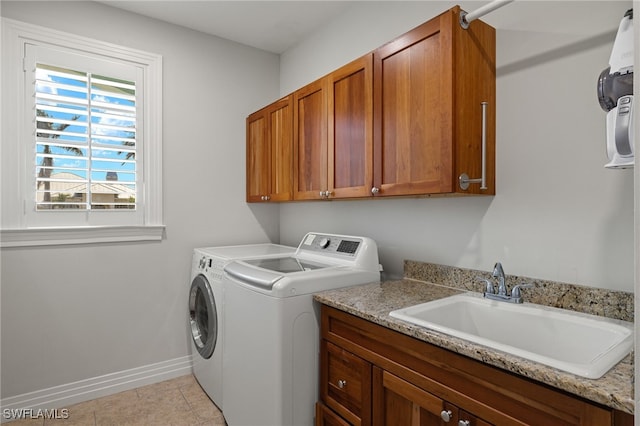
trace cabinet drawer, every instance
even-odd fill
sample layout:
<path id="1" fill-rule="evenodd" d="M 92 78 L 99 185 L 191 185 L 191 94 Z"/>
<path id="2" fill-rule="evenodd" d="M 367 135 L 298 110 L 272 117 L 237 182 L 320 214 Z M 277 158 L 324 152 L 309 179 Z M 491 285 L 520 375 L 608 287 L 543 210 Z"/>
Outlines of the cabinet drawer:
<path id="1" fill-rule="evenodd" d="M 326 405 L 332 409 L 354 425 L 369 424 L 370 420 L 371 392 L 371 364 L 359 357 L 329 342 L 323 340 L 321 351 L 322 362 L 321 375 L 321 395 Z"/>
<path id="2" fill-rule="evenodd" d="M 343 419 L 321 402 L 317 402 L 316 405 L 316 413 L 315 426 L 352 426 L 348 422 Z"/>

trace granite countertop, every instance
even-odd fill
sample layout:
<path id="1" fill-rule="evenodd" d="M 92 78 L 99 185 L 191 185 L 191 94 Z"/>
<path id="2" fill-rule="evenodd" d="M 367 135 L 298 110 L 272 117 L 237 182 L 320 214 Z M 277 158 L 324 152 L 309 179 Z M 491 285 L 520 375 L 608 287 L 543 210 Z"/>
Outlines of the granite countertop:
<path id="1" fill-rule="evenodd" d="M 634 414 L 634 399 L 633 394 L 634 376 L 633 353 L 627 356 L 602 377 L 596 380 L 584 378 L 496 350 L 393 318 L 389 316 L 389 312 L 405 307 L 465 292 L 464 290 L 407 278 L 401 280 L 367 284 L 322 292 L 315 295 L 314 299 L 319 302 L 432 344 L 554 387 L 629 414 Z"/>

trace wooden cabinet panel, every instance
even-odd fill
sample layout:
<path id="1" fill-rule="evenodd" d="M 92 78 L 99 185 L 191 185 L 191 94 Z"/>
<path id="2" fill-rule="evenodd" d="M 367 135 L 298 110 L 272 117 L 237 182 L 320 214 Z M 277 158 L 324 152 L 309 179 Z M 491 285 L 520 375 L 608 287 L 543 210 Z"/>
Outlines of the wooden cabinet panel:
<path id="1" fill-rule="evenodd" d="M 286 201 L 292 199 L 292 184 L 293 172 L 292 168 L 293 152 L 293 109 L 290 96 L 280 103 L 275 105 L 269 112 L 269 117 L 271 148 L 271 201 Z"/>
<path id="2" fill-rule="evenodd" d="M 466 31 L 459 26 L 460 8 L 457 6 L 374 51 L 374 184 L 377 196 L 459 193 L 478 194 L 495 194 L 495 30 L 481 21 L 474 21 Z M 486 189 L 475 183 L 465 190 L 459 188 L 458 179 L 463 172 L 473 179 L 480 178 L 482 170 L 482 103 L 486 103 Z"/>
<path id="3" fill-rule="evenodd" d="M 327 191 L 327 91 L 326 84 L 327 80 L 323 78 L 299 90 L 294 93 L 294 189 L 293 198 L 298 200 L 317 199 L 322 198 L 321 191 Z"/>
<path id="4" fill-rule="evenodd" d="M 329 143 L 328 164 L 328 188 L 331 198 L 345 198 L 366 197 L 371 195 L 373 168 L 372 122 L 373 118 L 372 105 L 372 55 L 369 54 L 339 69 L 328 76 L 329 91 L 328 136 Z"/>
<path id="5" fill-rule="evenodd" d="M 374 367 L 373 386 L 374 401 L 373 406 L 373 426 L 391 425 L 398 426 L 440 426 L 442 423 L 440 415 L 444 407 L 443 400 L 377 367 Z M 452 417 L 452 424 L 455 424 Z"/>
<path id="6" fill-rule="evenodd" d="M 259 111 L 248 117 L 247 122 L 246 174 L 246 194 L 247 202 L 251 202 L 264 201 L 264 197 L 271 193 L 271 184 L 270 180 L 271 166 L 271 150 L 267 134 L 267 119 L 265 111 Z"/>
<path id="7" fill-rule="evenodd" d="M 322 403 L 318 402 L 316 405 L 316 413 L 315 426 L 351 426 L 351 424 L 342 418 Z"/>
<path id="8" fill-rule="evenodd" d="M 247 202 L 284 201 L 292 199 L 292 193 L 293 125 L 292 120 L 293 114 L 292 99 L 290 95 L 250 115 L 247 119 L 246 164 L 246 194 Z"/>
<path id="9" fill-rule="evenodd" d="M 375 166 L 374 185 L 380 189 L 379 195 L 403 195 L 452 192 L 452 146 L 453 142 L 452 113 L 453 109 L 452 74 L 451 14 L 443 14 L 393 42 L 374 51 L 374 62 Z"/>
<path id="10" fill-rule="evenodd" d="M 366 361 L 331 343 L 324 341 L 321 344 L 321 365 L 320 392 L 326 405 L 335 411 L 354 425 L 370 425 L 371 399 L 371 365 Z"/>

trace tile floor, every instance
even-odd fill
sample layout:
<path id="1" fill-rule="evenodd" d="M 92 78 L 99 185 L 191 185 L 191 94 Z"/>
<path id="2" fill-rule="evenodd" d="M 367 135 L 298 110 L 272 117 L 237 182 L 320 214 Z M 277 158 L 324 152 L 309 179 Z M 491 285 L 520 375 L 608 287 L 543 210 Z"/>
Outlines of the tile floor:
<path id="1" fill-rule="evenodd" d="M 222 414 L 206 395 L 192 375 L 187 375 L 178 378 L 142 387 L 97 399 L 84 402 L 68 407 L 68 419 L 27 419 L 12 421 L 6 425 L 11 426 L 181 426 L 224 426 L 225 422 Z"/>

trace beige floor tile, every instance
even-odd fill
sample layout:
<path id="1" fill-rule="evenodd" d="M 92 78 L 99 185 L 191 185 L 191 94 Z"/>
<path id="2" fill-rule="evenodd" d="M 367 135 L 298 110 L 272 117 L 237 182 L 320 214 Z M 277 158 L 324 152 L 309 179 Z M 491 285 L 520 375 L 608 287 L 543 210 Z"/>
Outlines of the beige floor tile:
<path id="1" fill-rule="evenodd" d="M 217 425 L 220 424 L 224 424 L 224 418 L 222 414 L 218 408 L 213 405 L 209 406 L 203 406 L 199 406 L 193 407 L 193 411 L 198 418 L 203 422 L 207 421 Z"/>
<path id="2" fill-rule="evenodd" d="M 96 410 L 123 409 L 130 406 L 138 404 L 139 399 L 138 395 L 135 389 L 133 389 L 97 399 L 95 400 L 97 405 Z"/>
<path id="3" fill-rule="evenodd" d="M 197 384 L 197 381 L 193 375 L 185 375 L 187 376 L 183 376 L 170 380 L 173 382 L 180 388 L 180 387 L 193 384 Z"/>
<path id="4" fill-rule="evenodd" d="M 97 400 L 91 400 L 72 405 L 67 408 L 70 416 L 74 415 L 78 415 L 86 413 L 93 413 L 96 409 L 98 404 Z"/>
<path id="5" fill-rule="evenodd" d="M 198 384 L 193 375 L 186 375 L 175 379 L 146 386 L 97 399 L 77 404 L 67 407 L 69 417 L 65 419 L 23 419 L 11 422 L 10 426 L 206 426 L 226 426 L 223 415 Z"/>
<path id="6" fill-rule="evenodd" d="M 49 419 L 45 419 L 44 426 L 95 426 L 95 415 L 93 411 L 87 412 L 72 412 L 70 409 L 68 418 Z"/>
<path id="7" fill-rule="evenodd" d="M 10 423 L 6 423 L 11 426 L 39 426 L 44 425 L 44 419 L 42 418 L 33 419 L 27 418 L 23 418 L 25 419 L 20 419 L 12 421 Z"/>
<path id="8" fill-rule="evenodd" d="M 196 416 L 191 410 L 187 411 L 172 411 L 157 412 L 148 416 L 146 421 L 155 426 L 197 426 L 201 423 L 201 419 Z"/>
<path id="9" fill-rule="evenodd" d="M 206 394 L 202 389 L 199 384 L 195 383 L 193 384 L 184 386 L 180 388 L 181 393 L 183 394 L 186 400 L 190 403 L 201 403 L 206 402 L 211 403 L 211 401 Z"/>
<path id="10" fill-rule="evenodd" d="M 156 410 L 165 407 L 170 407 L 172 411 L 189 411 L 191 408 L 187 401 L 179 389 L 175 388 L 153 393 L 149 393 L 144 397 L 140 399 L 140 404 L 147 406 L 151 409 Z"/>

